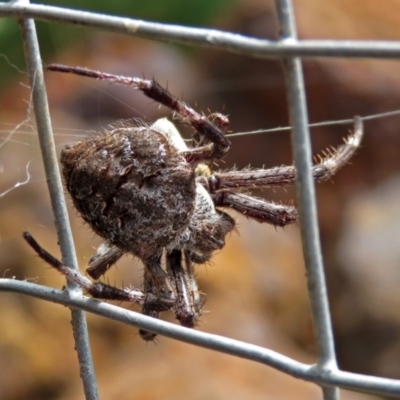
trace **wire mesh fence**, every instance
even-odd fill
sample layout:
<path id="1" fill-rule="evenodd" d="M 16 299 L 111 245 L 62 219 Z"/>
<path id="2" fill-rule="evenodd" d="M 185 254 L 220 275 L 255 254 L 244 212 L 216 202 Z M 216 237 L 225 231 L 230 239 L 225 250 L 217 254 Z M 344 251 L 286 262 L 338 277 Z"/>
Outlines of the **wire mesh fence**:
<path id="1" fill-rule="evenodd" d="M 338 368 L 333 337 L 318 227 L 314 184 L 311 172 L 311 148 L 301 57 L 322 57 L 395 58 L 400 57 L 400 42 L 378 42 L 315 40 L 298 40 L 293 8 L 290 0 L 276 0 L 275 4 L 280 31 L 280 39 L 275 42 L 222 31 L 156 23 L 34 4 L 22 1 L 0 4 L 0 16 L 17 19 L 21 28 L 23 43 L 32 92 L 32 101 L 60 247 L 64 264 L 74 269 L 78 268 L 62 187 L 50 120 L 41 59 L 34 20 L 77 25 L 155 40 L 167 41 L 193 46 L 202 46 L 255 58 L 278 58 L 284 61 L 288 104 L 292 133 L 293 153 L 298 175 L 297 190 L 303 251 L 307 273 L 309 295 L 318 345 L 319 358 L 315 365 L 304 364 L 266 348 L 220 336 L 188 329 L 85 297 L 77 286 L 71 283 L 62 291 L 28 282 L 11 279 L 0 279 L 0 290 L 14 292 L 65 305 L 71 308 L 74 338 L 78 355 L 81 376 L 86 399 L 95 399 L 99 397 L 84 311 L 92 313 L 191 344 L 254 361 L 272 367 L 289 375 L 315 383 L 321 387 L 324 399 L 340 399 L 339 388 L 381 395 L 400 397 L 400 381 L 396 380 L 347 372 Z"/>

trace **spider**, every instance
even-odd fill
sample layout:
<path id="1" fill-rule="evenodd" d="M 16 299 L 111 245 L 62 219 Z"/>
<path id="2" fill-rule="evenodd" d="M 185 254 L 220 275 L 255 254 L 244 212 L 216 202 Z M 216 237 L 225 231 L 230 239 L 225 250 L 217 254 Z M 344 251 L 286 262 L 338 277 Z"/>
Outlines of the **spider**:
<path id="1" fill-rule="evenodd" d="M 224 172 L 212 172 L 208 164 L 222 158 L 232 145 L 225 135 L 228 122 L 226 117 L 218 113 L 207 116 L 199 113 L 161 87 L 156 81 L 115 75 L 85 68 L 51 64 L 49 70 L 76 74 L 124 85 L 140 90 L 148 97 L 169 108 L 182 120 L 194 127 L 196 142 L 193 147 L 188 147 L 173 124 L 164 118 L 149 125 L 126 121 L 118 123 L 101 133 L 76 143 L 65 146 L 61 153 L 62 170 L 66 186 L 75 207 L 89 225 L 104 241 L 90 260 L 86 272 L 94 281 L 64 265 L 40 246 L 27 231 L 23 236 L 40 257 L 94 297 L 109 300 L 128 301 L 142 305 L 142 314 L 157 318 L 160 312 L 172 309 L 181 325 L 193 328 L 202 312 L 204 297 L 196 283 L 193 265 L 207 262 L 215 251 L 224 247 L 226 235 L 235 228 L 235 220 L 224 210 L 232 209 L 259 222 L 282 226 L 293 223 L 298 216 L 294 206 L 275 204 L 241 192 L 255 188 L 265 188 L 294 184 L 296 173 L 294 166 L 282 166 L 269 169 L 235 170 Z M 143 289 L 119 288 L 97 281 L 126 252 L 141 259 L 145 267 Z M 313 177 L 319 181 L 327 180 L 350 159 L 359 146 L 363 133 L 361 119 L 356 116 L 353 132 L 337 150 L 330 151 L 312 169 Z M 155 334 L 140 329 L 140 336 L 147 341 L 155 339 Z M 166 261 L 163 267 L 163 256 Z"/>

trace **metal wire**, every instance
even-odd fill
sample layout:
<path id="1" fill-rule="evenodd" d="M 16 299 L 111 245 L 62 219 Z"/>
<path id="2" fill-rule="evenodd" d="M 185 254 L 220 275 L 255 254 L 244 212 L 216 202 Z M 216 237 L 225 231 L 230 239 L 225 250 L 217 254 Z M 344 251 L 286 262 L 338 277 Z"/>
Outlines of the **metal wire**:
<path id="1" fill-rule="evenodd" d="M 64 8 L 36 4 L 24 5 L 17 3 L 0 4 L 0 16 L 19 18 L 34 18 L 38 20 L 99 29 L 117 33 L 150 39 L 211 48 L 257 58 L 308 57 L 337 57 L 378 58 L 400 58 L 400 42 L 390 41 L 318 40 L 284 41 L 274 41 L 249 37 L 237 34 L 210 29 L 196 28 L 151 22 L 123 17 L 119 17 L 80 11 Z"/>
<path id="2" fill-rule="evenodd" d="M 192 28 L 149 22 L 41 5 L 33 5 L 20 1 L 0 5 L 0 16 L 12 17 L 21 20 L 25 49 L 33 94 L 33 100 L 48 184 L 64 263 L 78 269 L 67 215 L 51 130 L 38 46 L 33 21 L 26 18 L 85 26 L 151 39 L 164 40 L 191 45 L 212 47 L 224 51 L 260 58 L 276 57 L 285 58 L 286 79 L 291 121 L 293 128 L 293 149 L 296 167 L 298 171 L 298 190 L 301 227 L 309 290 L 319 347 L 320 356 L 317 365 L 309 365 L 301 363 L 265 348 L 219 336 L 188 329 L 169 323 L 144 316 L 138 313 L 87 298 L 71 284 L 68 290 L 60 291 L 32 283 L 0 278 L 0 291 L 10 291 L 35 297 L 93 313 L 188 343 L 265 364 L 292 376 L 316 383 L 322 387 L 325 400 L 339 400 L 338 387 L 374 394 L 400 397 L 400 381 L 345 372 L 337 368 L 320 246 L 316 212 L 314 188 L 310 173 L 311 167 L 311 155 L 304 87 L 300 57 L 322 56 L 400 58 L 400 42 L 312 41 L 297 41 L 293 10 L 290 0 L 275 0 L 282 33 L 281 41 L 270 41 L 214 30 Z M 74 333 L 86 399 L 98 399 L 98 394 L 83 311 L 73 311 Z"/>
<path id="3" fill-rule="evenodd" d="M 64 264 L 78 271 L 78 266 L 63 190 L 50 118 L 39 47 L 36 33 L 35 22 L 31 19 L 21 19 L 20 24 L 25 54 L 29 75 L 32 94 L 33 107 L 36 119 L 38 134 L 51 202 L 61 251 Z M 97 386 L 88 334 L 86 319 L 83 310 L 71 309 L 72 319 L 72 325 L 76 348 L 85 395 L 87 400 L 95 400 L 99 399 Z M 66 292 L 76 291 L 82 293 L 81 289 L 73 282 L 68 282 Z"/>
<path id="4" fill-rule="evenodd" d="M 327 386 L 338 386 L 342 388 L 373 394 L 400 397 L 400 381 L 391 379 L 358 374 L 337 370 L 326 371 L 316 366 L 302 363 L 265 348 L 225 337 L 186 328 L 160 320 L 145 316 L 139 313 L 86 297 L 76 292 L 69 293 L 29 282 L 10 279 L 0 279 L 0 291 L 14 292 L 27 295 L 56 303 L 75 307 L 88 312 L 143 329 L 174 339 L 209 349 L 257 362 L 274 368 L 297 378 Z"/>
<path id="5" fill-rule="evenodd" d="M 317 367 L 328 372 L 335 371 L 337 367 L 333 336 L 322 257 L 317 215 L 314 180 L 312 176 L 312 155 L 306 102 L 302 67 L 300 57 L 284 59 L 284 64 L 289 112 L 292 128 L 292 146 L 297 175 L 296 183 L 300 226 L 304 258 L 307 271 L 307 282 L 319 352 L 319 359 Z M 288 41 L 297 41 L 297 35 L 293 8 L 290 0 L 276 0 L 276 7 L 281 30 L 281 40 Z M 339 394 L 337 389 L 324 387 L 324 400 L 339 400 Z"/>
<path id="6" fill-rule="evenodd" d="M 271 133 L 275 132 L 290 131 L 292 130 L 292 126 L 284 126 L 282 127 L 277 127 L 269 129 L 262 129 L 250 131 L 227 134 L 226 136 L 230 137 L 235 137 L 242 136 L 259 134 L 264 133 Z M 307 124 L 309 128 L 326 126 L 341 125 L 354 125 L 354 118 L 350 119 L 346 119 L 327 121 Z M 383 112 L 385 113 L 371 114 L 363 117 L 359 116 L 361 121 L 367 121 L 376 119 L 380 119 L 400 115 L 400 110 L 393 110 L 395 111 Z"/>

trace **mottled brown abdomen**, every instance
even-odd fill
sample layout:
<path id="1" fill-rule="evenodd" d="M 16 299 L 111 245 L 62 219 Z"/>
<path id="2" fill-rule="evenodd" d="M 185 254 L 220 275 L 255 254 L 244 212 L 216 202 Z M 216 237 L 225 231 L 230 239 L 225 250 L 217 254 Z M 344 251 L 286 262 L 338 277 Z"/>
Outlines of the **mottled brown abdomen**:
<path id="1" fill-rule="evenodd" d="M 131 252 L 144 259 L 172 242 L 182 230 L 188 226 L 195 203 L 195 176 L 192 168 L 163 135 L 148 128 L 131 126 L 115 128 L 81 142 L 66 146 L 61 153 L 61 160 L 66 186 L 77 209 L 97 234 L 127 252 Z"/>

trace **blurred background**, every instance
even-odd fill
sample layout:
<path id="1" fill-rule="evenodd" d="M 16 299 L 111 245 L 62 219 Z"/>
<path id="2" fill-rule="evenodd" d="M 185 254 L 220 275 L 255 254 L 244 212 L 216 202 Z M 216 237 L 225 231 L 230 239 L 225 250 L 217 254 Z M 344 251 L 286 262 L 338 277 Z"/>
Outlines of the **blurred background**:
<path id="1" fill-rule="evenodd" d="M 339 364 L 345 370 L 400 379 L 400 290 L 400 225 L 400 116 L 366 122 L 364 143 L 352 161 L 331 181 L 317 186 L 320 227 Z M 288 125 L 283 72 L 279 61 L 253 59 L 211 50 L 177 46 L 76 27 L 37 23 L 44 61 L 84 66 L 118 74 L 153 77 L 202 112 L 222 112 L 229 116 L 232 133 Z M 199 286 L 207 295 L 206 314 L 202 316 L 198 329 L 264 346 L 306 363 L 313 363 L 317 358 L 298 225 L 279 230 L 232 214 L 237 220 L 238 229 L 208 265 L 197 267 Z M 264 366 L 160 337 L 155 343 L 143 343 L 134 328 L 88 314 L 90 336 L 101 399 L 321 399 L 321 389 Z M 49 251 L 59 256 L 53 220 L 30 103 L 30 95 L 17 22 L 0 19 L 0 273 L 2 277 L 24 279 L 61 289 L 65 280 L 36 257 L 20 236 L 27 229 Z M 37 399 L 83 399 L 68 308 L 15 294 L 1 293 L 0 322 L 0 398 L 4 400 Z M 341 119 L 400 109 L 400 78 L 398 62 L 383 60 L 315 59 L 304 62 L 310 122 Z M 148 121 L 172 114 L 135 91 L 69 75 L 45 73 L 57 149 L 106 127 L 115 120 L 136 117 Z M 164 22 L 222 29 L 257 37 L 276 39 L 277 28 L 272 1 L 258 0 L 192 0 L 104 2 L 52 1 L 42 3 Z M 295 7 L 300 38 L 329 39 L 400 40 L 398 2 L 369 0 L 360 4 L 343 0 L 295 0 Z M 292 163 L 289 132 L 280 132 L 234 138 L 231 151 L 220 168 L 267 167 Z M 99 241 L 70 206 L 73 231 L 82 271 Z M 110 283 L 140 285 L 144 267 L 128 256 L 106 275 Z M 334 126 L 311 129 L 314 155 L 331 145 L 338 146 L 352 126 Z M 295 191 L 291 188 L 255 193 L 270 200 L 296 204 Z M 377 397 L 342 391 L 342 400 L 373 399 Z M 172 313 L 165 313 L 162 317 L 174 322 Z"/>

